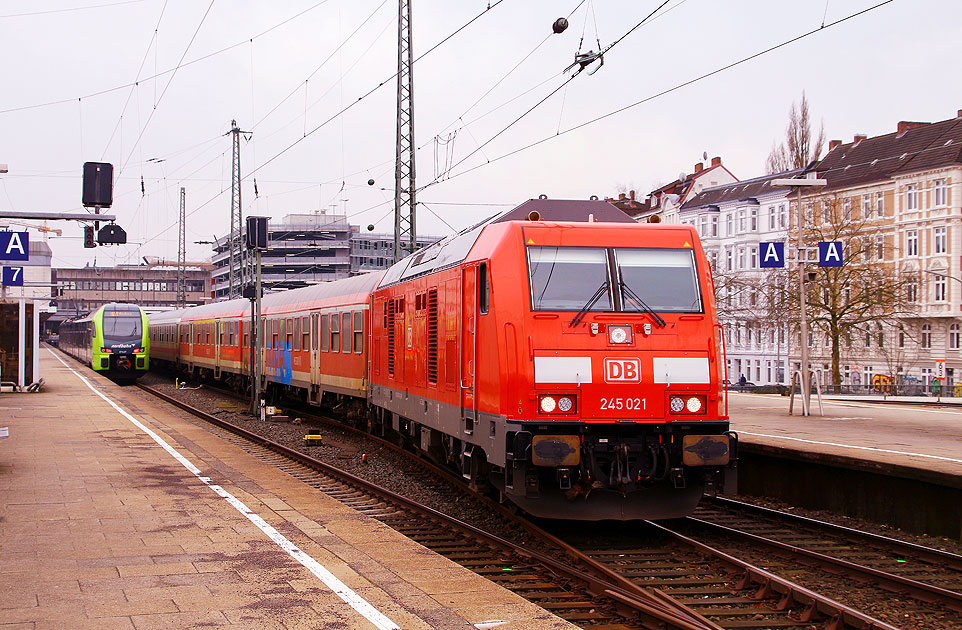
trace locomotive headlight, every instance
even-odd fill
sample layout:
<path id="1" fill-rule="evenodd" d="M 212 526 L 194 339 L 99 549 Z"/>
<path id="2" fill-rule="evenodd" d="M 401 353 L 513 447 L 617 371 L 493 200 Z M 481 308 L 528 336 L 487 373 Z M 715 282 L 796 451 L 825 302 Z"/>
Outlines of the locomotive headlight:
<path id="1" fill-rule="evenodd" d="M 571 411 L 574 404 L 572 398 L 567 396 L 563 396 L 558 399 L 558 407 L 559 411 L 566 413 Z"/>
<path id="2" fill-rule="evenodd" d="M 673 413 L 681 413 L 685 408 L 686 404 L 684 399 L 680 397 L 676 396 L 672 396 L 669 401 L 670 409 Z"/>
<path id="3" fill-rule="evenodd" d="M 697 397 L 690 397 L 686 403 L 686 407 L 689 412 L 694 413 L 698 413 L 702 408 L 702 404 L 701 400 Z"/>
<path id="4" fill-rule="evenodd" d="M 623 344 L 631 342 L 631 326 L 608 326 L 608 339 L 610 344 Z"/>
<path id="5" fill-rule="evenodd" d="M 540 400 L 540 408 L 542 412 L 546 413 L 550 413 L 554 411 L 557 405 L 555 398 L 551 396 L 543 396 Z"/>

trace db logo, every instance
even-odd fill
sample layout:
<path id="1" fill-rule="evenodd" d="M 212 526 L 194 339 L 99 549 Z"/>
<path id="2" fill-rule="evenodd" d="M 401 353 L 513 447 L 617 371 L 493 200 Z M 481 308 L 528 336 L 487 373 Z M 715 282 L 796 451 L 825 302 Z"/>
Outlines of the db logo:
<path id="1" fill-rule="evenodd" d="M 605 382 L 610 383 L 641 383 L 640 362 L 638 359 L 616 359 L 608 358 L 604 360 Z"/>

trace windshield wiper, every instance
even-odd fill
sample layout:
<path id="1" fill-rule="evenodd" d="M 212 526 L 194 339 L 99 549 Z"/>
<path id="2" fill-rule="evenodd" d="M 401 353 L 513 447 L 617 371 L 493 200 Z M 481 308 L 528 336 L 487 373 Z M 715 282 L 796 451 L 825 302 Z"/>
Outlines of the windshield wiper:
<path id="1" fill-rule="evenodd" d="M 636 302 L 641 308 L 641 310 L 649 315 L 657 326 L 662 327 L 666 326 L 665 320 L 659 315 L 639 296 L 621 279 L 620 282 L 620 286 L 624 294 Z"/>
<path id="2" fill-rule="evenodd" d="M 599 288 L 595 292 L 589 300 L 569 323 L 569 327 L 572 327 L 578 324 L 595 303 L 608 291 L 608 282 L 606 279 Z"/>

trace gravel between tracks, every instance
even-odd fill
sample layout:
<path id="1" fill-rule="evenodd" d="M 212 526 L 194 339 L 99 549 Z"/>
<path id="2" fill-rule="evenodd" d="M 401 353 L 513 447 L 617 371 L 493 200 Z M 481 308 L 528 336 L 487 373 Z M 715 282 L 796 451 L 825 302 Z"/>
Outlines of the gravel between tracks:
<path id="1" fill-rule="evenodd" d="M 327 424 L 262 422 L 248 416 L 243 403 L 207 388 L 175 390 L 170 378 L 148 373 L 141 382 L 226 420 L 286 446 L 299 450 L 357 476 L 366 479 L 517 544 L 537 549 L 541 546 L 524 531 L 461 488 L 417 474 L 419 468 L 404 457 L 366 437 L 353 435 L 342 428 Z M 955 613 L 921 614 L 912 600 L 888 593 L 884 595 L 846 587 L 844 580 L 822 580 L 813 572 L 801 569 L 785 573 L 786 578 L 821 585 L 816 589 L 837 600 L 895 626 L 906 629 L 962 630 L 962 617 Z M 821 520 L 962 554 L 962 542 L 952 539 L 910 534 L 888 526 L 854 519 L 827 512 L 797 508 L 769 498 L 736 496 L 736 499 Z M 323 446 L 303 447 L 304 436 L 309 428 L 320 428 L 323 436 Z M 760 565 L 772 564 L 757 554 L 739 554 Z M 587 528 L 597 527 L 598 523 L 584 523 Z"/>

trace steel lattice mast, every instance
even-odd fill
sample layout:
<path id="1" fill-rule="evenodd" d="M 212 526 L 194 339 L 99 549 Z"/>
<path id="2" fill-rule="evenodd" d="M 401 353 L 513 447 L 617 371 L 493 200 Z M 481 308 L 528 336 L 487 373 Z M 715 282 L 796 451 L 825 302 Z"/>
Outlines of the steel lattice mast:
<path id="1" fill-rule="evenodd" d="M 232 138 L 232 190 L 231 213 L 231 225 L 229 237 L 229 279 L 228 300 L 241 296 L 246 279 L 245 252 L 242 241 L 242 227 L 243 223 L 241 197 L 240 146 L 240 135 L 251 133 L 241 131 L 237 125 L 236 120 L 231 120 L 232 127 L 230 131 Z"/>
<path id="2" fill-rule="evenodd" d="M 186 209 L 186 197 L 185 188 L 181 186 L 180 191 L 179 225 L 178 242 L 178 266 L 177 299 L 178 305 L 182 307 L 186 307 L 186 244 L 185 231 Z"/>
<path id="3" fill-rule="evenodd" d="M 398 261 L 415 250 L 416 236 L 416 182 L 414 128 L 414 103 L 411 13 L 411 0 L 399 0 L 398 37 L 397 114 L 395 193 L 394 262 Z"/>

